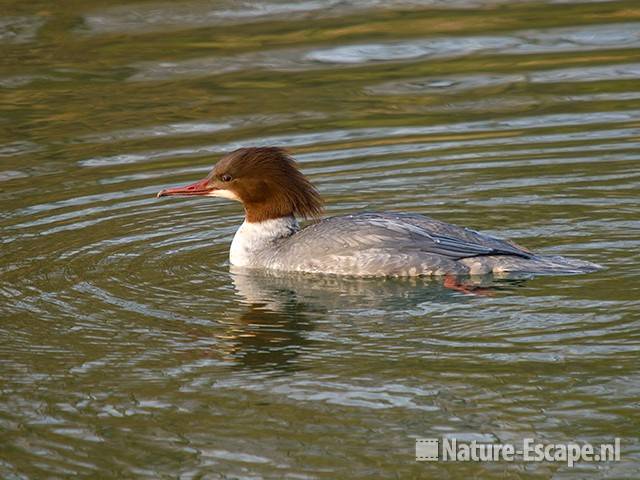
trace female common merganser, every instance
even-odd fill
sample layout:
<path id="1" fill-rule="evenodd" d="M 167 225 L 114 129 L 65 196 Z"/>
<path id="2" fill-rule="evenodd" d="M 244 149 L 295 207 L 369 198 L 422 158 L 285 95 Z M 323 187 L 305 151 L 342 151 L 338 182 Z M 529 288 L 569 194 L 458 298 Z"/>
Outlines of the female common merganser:
<path id="1" fill-rule="evenodd" d="M 241 201 L 245 210 L 245 221 L 236 232 L 230 248 L 230 263 L 238 267 L 261 268 L 282 271 L 368 276 L 483 275 L 493 273 L 537 273 L 542 274 L 583 273 L 600 269 L 596 264 L 558 256 L 538 255 L 514 243 L 417 214 L 395 213 L 361 213 L 324 219 L 303 229 L 299 227 L 296 217 L 318 218 L 323 210 L 319 193 L 298 169 L 296 163 L 284 149 L 275 147 L 240 148 L 223 157 L 206 178 L 188 186 L 164 189 L 156 196 L 214 196 Z"/>

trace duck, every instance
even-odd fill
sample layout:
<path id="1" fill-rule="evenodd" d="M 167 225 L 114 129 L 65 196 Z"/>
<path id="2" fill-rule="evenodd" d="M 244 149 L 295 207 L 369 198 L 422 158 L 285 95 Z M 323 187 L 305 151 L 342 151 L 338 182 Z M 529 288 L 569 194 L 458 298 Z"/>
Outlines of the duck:
<path id="1" fill-rule="evenodd" d="M 539 254 L 508 240 L 415 213 L 389 212 L 356 212 L 352 214 L 322 218 L 323 203 L 319 192 L 301 171 L 298 164 L 286 149 L 273 146 L 240 148 L 224 155 L 205 178 L 189 185 L 162 189 L 156 197 L 218 197 L 239 202 L 244 206 L 245 218 L 233 237 L 229 251 L 229 263 L 236 268 L 366 277 L 399 277 L 526 274 L 575 274 L 593 272 L 603 267 L 594 263 L 564 256 Z M 314 221 L 302 229 L 298 221 L 306 219 Z"/>

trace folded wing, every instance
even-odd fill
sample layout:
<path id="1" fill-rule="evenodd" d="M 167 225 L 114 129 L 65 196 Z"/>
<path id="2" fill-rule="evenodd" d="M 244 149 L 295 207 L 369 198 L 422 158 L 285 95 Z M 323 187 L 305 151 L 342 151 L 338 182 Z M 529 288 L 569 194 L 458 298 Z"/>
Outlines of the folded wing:
<path id="1" fill-rule="evenodd" d="M 454 260 L 476 256 L 497 255 L 506 255 L 531 258 L 533 254 L 510 242 L 466 228 L 438 221 L 422 215 L 393 213 L 363 213 L 359 214 L 329 218 L 307 228 L 295 235 L 295 245 L 306 245 L 320 254 L 324 251 L 334 253 L 375 248 L 392 248 L 399 252 L 421 252 L 443 256 Z"/>

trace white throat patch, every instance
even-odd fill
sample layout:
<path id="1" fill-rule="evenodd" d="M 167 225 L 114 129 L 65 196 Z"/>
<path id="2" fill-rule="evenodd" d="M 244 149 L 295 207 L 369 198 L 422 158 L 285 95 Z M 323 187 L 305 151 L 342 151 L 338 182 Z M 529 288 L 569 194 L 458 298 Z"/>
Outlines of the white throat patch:
<path id="1" fill-rule="evenodd" d="M 230 190 L 224 189 L 217 189 L 210 192 L 212 193 L 207 194 L 207 196 L 224 198 L 237 201 L 241 201 L 240 199 L 235 193 Z"/>

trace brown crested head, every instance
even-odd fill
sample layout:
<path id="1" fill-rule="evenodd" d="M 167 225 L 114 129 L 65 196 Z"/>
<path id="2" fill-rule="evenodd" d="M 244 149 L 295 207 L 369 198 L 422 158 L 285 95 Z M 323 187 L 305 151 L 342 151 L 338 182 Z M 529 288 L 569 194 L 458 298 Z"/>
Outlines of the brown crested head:
<path id="1" fill-rule="evenodd" d="M 293 215 L 304 218 L 316 218 L 322 213 L 322 202 L 316 189 L 299 170 L 295 161 L 282 147 L 249 147 L 236 150 L 224 156 L 215 166 L 207 178 L 186 187 L 162 190 L 157 196 L 176 195 L 204 195 L 231 198 L 242 202 L 245 208 L 247 221 L 256 222 Z"/>

